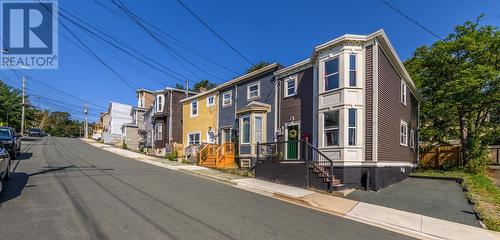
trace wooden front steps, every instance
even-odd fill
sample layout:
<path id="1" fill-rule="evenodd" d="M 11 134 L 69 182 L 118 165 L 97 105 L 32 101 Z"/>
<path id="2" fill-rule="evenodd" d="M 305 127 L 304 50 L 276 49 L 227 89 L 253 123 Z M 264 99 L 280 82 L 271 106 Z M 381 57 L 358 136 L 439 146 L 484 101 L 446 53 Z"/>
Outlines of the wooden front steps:
<path id="1" fill-rule="evenodd" d="M 223 144 L 208 144 L 203 147 L 199 152 L 199 159 L 198 164 L 201 166 L 213 168 L 236 168 L 237 166 L 235 159 L 235 147 L 234 143 L 225 143 Z"/>
<path id="2" fill-rule="evenodd" d="M 309 167 L 313 170 L 312 171 L 316 176 L 317 177 L 322 179 L 323 183 L 327 184 L 333 184 L 333 190 L 336 191 L 343 190 L 345 186 L 341 182 L 340 180 L 336 179 L 334 175 L 330 183 L 330 177 L 331 173 L 329 167 L 319 166 L 314 164 Z"/>

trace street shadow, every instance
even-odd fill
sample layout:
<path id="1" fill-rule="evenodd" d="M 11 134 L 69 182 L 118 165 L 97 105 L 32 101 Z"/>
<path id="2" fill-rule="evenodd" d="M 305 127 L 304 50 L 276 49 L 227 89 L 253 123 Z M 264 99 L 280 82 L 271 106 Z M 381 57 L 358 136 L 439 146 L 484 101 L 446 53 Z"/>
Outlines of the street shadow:
<path id="1" fill-rule="evenodd" d="M 0 204 L 1 204 L 8 201 L 18 197 L 19 196 L 20 196 L 28 181 L 29 176 L 28 174 L 23 172 L 24 173 L 11 173 L 10 179 L 6 183 L 3 195 L 0 198 Z"/>
<path id="2" fill-rule="evenodd" d="M 50 173 L 64 170 L 68 168 L 72 168 L 75 166 L 71 165 L 70 166 L 56 167 L 48 167 L 48 169 L 33 173 L 30 173 L 29 176 L 34 176 L 43 174 L 47 174 Z"/>
<path id="3" fill-rule="evenodd" d="M 21 152 L 17 158 L 16 160 L 26 160 L 30 159 L 33 155 L 33 153 L 29 152 Z"/>
<path id="4" fill-rule="evenodd" d="M 42 138 L 28 137 L 24 137 L 20 139 L 24 142 L 34 142 L 42 140 L 40 139 Z"/>

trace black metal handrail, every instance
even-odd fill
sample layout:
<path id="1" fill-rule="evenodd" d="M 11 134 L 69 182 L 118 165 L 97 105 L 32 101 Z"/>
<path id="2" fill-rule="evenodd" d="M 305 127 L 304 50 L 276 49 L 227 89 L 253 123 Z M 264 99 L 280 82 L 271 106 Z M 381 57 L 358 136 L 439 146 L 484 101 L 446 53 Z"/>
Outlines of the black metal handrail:
<path id="1" fill-rule="evenodd" d="M 295 143 L 299 143 L 300 155 L 297 159 L 292 160 L 298 160 L 303 159 L 306 165 L 311 166 L 317 171 L 321 172 L 329 181 L 329 191 L 332 192 L 333 190 L 334 177 L 333 170 L 333 160 L 332 160 L 322 152 L 307 141 L 301 140 L 293 140 L 289 141 L 282 141 L 263 143 L 257 143 L 257 162 L 262 161 L 267 161 L 271 162 L 276 161 L 286 161 L 291 159 L 284 159 L 284 146 L 291 142 Z M 265 150 L 264 157 L 260 151 Z M 327 167 L 329 167 L 329 171 L 324 170 Z"/>

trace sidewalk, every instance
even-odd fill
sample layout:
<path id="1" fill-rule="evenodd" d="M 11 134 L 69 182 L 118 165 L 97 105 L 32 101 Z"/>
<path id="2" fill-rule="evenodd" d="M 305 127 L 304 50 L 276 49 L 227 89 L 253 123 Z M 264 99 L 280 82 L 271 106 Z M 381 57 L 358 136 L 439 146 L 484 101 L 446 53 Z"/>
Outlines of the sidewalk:
<path id="1" fill-rule="evenodd" d="M 167 160 L 130 151 L 95 142 L 87 139 L 81 139 L 91 145 L 116 154 L 173 170 L 186 172 L 208 178 L 224 182 L 238 188 L 271 197 L 303 206 L 368 224 L 410 236 L 422 239 L 441 239 L 496 240 L 500 239 L 500 233 L 495 232 L 484 229 L 462 224 L 447 221 L 422 215 L 366 203 L 333 196 L 304 189 L 273 183 L 252 178 L 247 178 L 224 173 L 216 170 L 194 165 L 190 165 Z"/>

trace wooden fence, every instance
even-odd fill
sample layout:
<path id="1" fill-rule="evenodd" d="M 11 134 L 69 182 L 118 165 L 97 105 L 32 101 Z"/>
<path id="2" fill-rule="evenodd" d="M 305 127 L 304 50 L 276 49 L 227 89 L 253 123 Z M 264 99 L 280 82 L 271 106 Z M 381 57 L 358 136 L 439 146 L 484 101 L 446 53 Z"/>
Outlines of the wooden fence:
<path id="1" fill-rule="evenodd" d="M 420 154 L 420 163 L 421 167 L 426 168 L 440 169 L 443 168 L 457 166 L 463 166 L 463 160 L 461 154 L 461 146 L 434 146 L 432 147 L 421 147 Z M 489 153 L 491 161 L 491 164 L 500 165 L 500 145 L 493 145 L 489 147 Z"/>
<path id="2" fill-rule="evenodd" d="M 435 146 L 431 147 L 425 147 L 421 148 L 420 153 L 420 161 L 421 167 L 426 168 L 430 168 L 439 169 L 448 167 L 459 166 L 463 166 L 463 160 L 460 153 L 462 147 L 458 146 Z"/>

